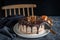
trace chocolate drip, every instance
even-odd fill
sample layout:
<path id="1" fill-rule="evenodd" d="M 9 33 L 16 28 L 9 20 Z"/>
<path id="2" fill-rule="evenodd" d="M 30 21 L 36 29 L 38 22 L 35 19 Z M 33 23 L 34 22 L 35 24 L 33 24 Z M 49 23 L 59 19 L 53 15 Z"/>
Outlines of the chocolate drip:
<path id="1" fill-rule="evenodd" d="M 29 26 L 26 26 L 26 34 L 27 32 L 27 27 Z"/>
<path id="2" fill-rule="evenodd" d="M 37 35 L 39 31 L 39 24 L 37 27 Z"/>
<path id="3" fill-rule="evenodd" d="M 31 27 L 31 34 L 32 32 L 32 28 L 34 27 Z"/>

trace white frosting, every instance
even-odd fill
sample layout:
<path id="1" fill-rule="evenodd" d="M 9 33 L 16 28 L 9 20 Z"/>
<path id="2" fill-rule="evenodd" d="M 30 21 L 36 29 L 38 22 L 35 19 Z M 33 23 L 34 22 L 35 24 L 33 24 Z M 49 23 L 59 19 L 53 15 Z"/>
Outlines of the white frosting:
<path id="1" fill-rule="evenodd" d="M 25 33 L 29 34 L 27 33 L 35 34 L 37 33 L 37 27 L 35 25 L 31 30 L 31 26 L 30 28 L 28 25 L 27 30 L 26 32 L 26 27 L 27 26 L 23 25 L 18 26 L 21 28 L 19 28 L 20 32 Z M 43 32 L 44 34 L 45 28 L 44 30 L 44 25 L 40 25 L 38 33 L 42 34 Z M 32 33 L 31 32 L 32 29 Z"/>
<path id="2" fill-rule="evenodd" d="M 35 34 L 37 33 L 37 27 L 35 25 L 32 29 L 32 33 Z"/>
<path id="3" fill-rule="evenodd" d="M 44 33 L 45 29 L 44 30 L 44 25 L 40 25 L 39 30 L 39 34 L 40 34 Z"/>
<path id="4" fill-rule="evenodd" d="M 31 33 L 31 27 L 28 26 L 27 29 L 27 33 Z"/>
<path id="5" fill-rule="evenodd" d="M 24 24 L 24 27 L 23 32 L 26 33 L 26 26 Z"/>

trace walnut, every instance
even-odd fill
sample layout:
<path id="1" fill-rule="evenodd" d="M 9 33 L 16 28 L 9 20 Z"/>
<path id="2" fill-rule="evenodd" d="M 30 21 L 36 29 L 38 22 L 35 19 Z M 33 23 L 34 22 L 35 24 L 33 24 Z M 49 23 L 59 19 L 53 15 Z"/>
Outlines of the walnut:
<path id="1" fill-rule="evenodd" d="M 27 20 L 33 23 L 34 22 L 36 21 L 36 16 L 30 16 L 26 18 L 28 19 Z"/>

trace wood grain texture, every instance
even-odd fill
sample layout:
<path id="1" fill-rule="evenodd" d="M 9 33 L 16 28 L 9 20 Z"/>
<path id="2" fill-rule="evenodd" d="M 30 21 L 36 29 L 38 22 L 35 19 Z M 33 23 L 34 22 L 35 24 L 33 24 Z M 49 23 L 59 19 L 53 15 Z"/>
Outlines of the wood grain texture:
<path id="1" fill-rule="evenodd" d="M 18 14 L 19 16 L 21 14 L 20 10 L 22 7 L 23 11 L 23 16 L 25 16 L 26 15 L 25 10 L 26 7 L 27 9 L 27 13 L 29 14 L 27 14 L 29 17 L 30 13 L 29 15 L 30 11 L 29 13 L 29 8 L 31 8 L 32 16 L 34 15 L 33 8 L 37 7 L 36 6 L 36 4 L 17 4 L 13 5 L 10 5 L 4 6 L 3 5 L 2 10 L 5 10 L 5 17 L 9 16 L 7 14 L 7 9 L 9 9 L 9 13 L 10 17 L 12 14 L 11 9 L 14 9 L 14 15 L 17 15 L 16 12 L 17 7 L 18 9 Z"/>
<path id="2" fill-rule="evenodd" d="M 15 4 L 17 5 L 13 5 L 3 6 L 2 9 L 8 9 L 19 8 L 29 8 L 36 7 L 36 4 Z"/>

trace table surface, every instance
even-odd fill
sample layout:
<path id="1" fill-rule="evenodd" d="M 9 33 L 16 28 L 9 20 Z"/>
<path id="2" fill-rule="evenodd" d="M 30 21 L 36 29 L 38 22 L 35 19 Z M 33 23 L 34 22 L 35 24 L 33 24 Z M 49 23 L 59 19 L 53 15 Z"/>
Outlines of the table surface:
<path id="1" fill-rule="evenodd" d="M 2 27 L 0 25 L 0 40 L 60 40 L 60 16 L 49 16 L 52 20 L 53 18 L 53 22 L 54 26 L 53 24 L 52 29 L 57 33 L 55 35 L 51 33 L 50 33 L 43 37 L 37 38 L 30 38 L 32 39 L 28 38 L 25 38 L 21 37 L 14 33 L 13 29 L 13 25 L 12 27 L 10 26 L 11 27 L 6 26 L 6 25 Z M 10 21 L 7 22 L 7 23 L 8 24 Z M 0 21 L 0 22 L 4 22 L 2 21 Z"/>

